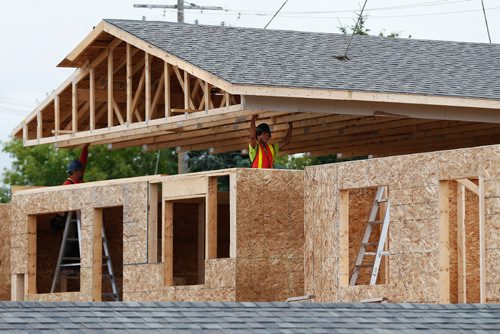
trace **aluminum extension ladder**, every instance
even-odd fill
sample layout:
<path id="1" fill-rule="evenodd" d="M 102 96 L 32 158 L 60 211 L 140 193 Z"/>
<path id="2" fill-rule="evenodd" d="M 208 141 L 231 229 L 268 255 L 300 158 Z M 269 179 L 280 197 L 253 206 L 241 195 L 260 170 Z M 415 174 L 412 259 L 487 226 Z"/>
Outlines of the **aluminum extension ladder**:
<path id="1" fill-rule="evenodd" d="M 71 269 L 81 269 L 81 215 L 79 211 L 67 213 L 63 235 L 55 272 L 51 288 L 51 293 L 54 293 L 57 282 L 61 279 L 80 279 L 80 275 Z M 107 239 L 103 224 L 102 229 L 103 259 L 106 263 L 108 273 L 104 275 L 109 279 L 112 289 L 112 293 L 102 295 L 110 295 L 117 302 L 119 298 L 116 280 L 113 270 Z M 78 256 L 69 256 L 68 252 L 71 248 L 71 244 L 77 242 L 78 242 Z M 69 236 L 71 229 L 76 229 L 77 238 Z"/>
<path id="2" fill-rule="evenodd" d="M 377 190 L 365 232 L 363 237 L 358 255 L 356 260 L 355 265 L 350 281 L 350 286 L 355 286 L 359 276 L 360 269 L 365 267 L 372 268 L 372 271 L 370 281 L 370 285 L 375 285 L 377 280 L 379 270 L 382 256 L 388 256 L 390 252 L 384 251 L 390 220 L 390 203 L 388 197 L 388 188 L 385 186 L 380 186 Z M 370 241 L 371 233 L 374 225 L 379 225 L 382 224 L 379 241 L 374 242 Z M 363 263 L 365 256 L 374 256 L 373 263 Z M 385 212 L 381 212 L 380 203 L 386 203 Z M 367 247 L 372 247 L 377 246 L 376 252 L 367 251 Z M 376 221 L 377 215 L 380 211 L 380 219 Z"/>

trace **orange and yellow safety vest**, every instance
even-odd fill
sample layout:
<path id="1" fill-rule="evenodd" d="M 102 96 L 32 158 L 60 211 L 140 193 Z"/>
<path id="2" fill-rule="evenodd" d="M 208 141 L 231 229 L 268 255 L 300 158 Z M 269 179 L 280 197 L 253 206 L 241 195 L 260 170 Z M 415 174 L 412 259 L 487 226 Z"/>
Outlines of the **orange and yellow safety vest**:
<path id="1" fill-rule="evenodd" d="M 251 168 L 273 168 L 274 157 L 276 152 L 276 148 L 275 145 L 271 145 L 258 143 L 257 147 L 253 148 L 249 144 L 250 152 L 250 157 L 252 164 Z"/>

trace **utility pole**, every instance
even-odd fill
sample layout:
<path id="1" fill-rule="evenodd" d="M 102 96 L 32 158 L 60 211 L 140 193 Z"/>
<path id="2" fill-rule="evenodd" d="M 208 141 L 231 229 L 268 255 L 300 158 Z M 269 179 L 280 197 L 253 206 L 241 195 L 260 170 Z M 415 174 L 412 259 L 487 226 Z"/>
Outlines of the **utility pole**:
<path id="1" fill-rule="evenodd" d="M 133 7 L 136 8 L 143 8 L 154 9 L 158 8 L 163 9 L 177 9 L 177 23 L 184 23 L 184 9 L 209 10 L 224 10 L 224 8 L 216 6 L 199 6 L 193 3 L 188 3 L 185 7 L 184 0 L 177 0 L 177 5 L 167 5 L 145 4 L 134 4 Z M 178 151 L 178 174 L 183 174 L 187 172 L 188 166 L 188 162 L 189 158 L 188 156 L 188 152 L 182 152 Z M 160 154 L 160 150 L 158 150 L 157 162 L 156 164 L 155 175 L 158 171 L 158 167 Z"/>
<path id="2" fill-rule="evenodd" d="M 184 23 L 184 9 L 207 10 L 224 10 L 224 8 L 216 6 L 200 6 L 193 3 L 184 4 L 184 0 L 177 0 L 177 5 L 167 5 L 145 4 L 134 4 L 133 6 L 136 8 L 145 8 L 152 9 L 156 8 L 165 9 L 177 9 L 177 22 Z"/>

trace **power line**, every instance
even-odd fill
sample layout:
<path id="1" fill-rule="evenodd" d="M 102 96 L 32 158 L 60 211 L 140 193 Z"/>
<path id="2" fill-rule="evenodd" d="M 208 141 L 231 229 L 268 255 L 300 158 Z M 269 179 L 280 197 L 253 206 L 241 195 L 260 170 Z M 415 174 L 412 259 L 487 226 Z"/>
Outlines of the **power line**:
<path id="1" fill-rule="evenodd" d="M 486 14 L 486 13 L 483 0 L 481 0 L 482 8 L 487 31 L 489 42 L 491 45 L 491 40 L 489 28 L 487 19 Z"/>
<path id="2" fill-rule="evenodd" d="M 285 0 L 285 1 L 272 17 L 269 21 L 265 26 L 263 29 L 266 29 L 269 25 L 274 19 L 281 10 L 286 4 L 288 1 L 289 0 Z"/>
<path id="3" fill-rule="evenodd" d="M 168 5 L 146 4 L 134 4 L 133 7 L 136 8 L 143 8 L 154 9 L 158 8 L 165 9 L 177 9 L 177 22 L 184 23 L 184 9 L 211 10 L 224 10 L 224 8 L 216 6 L 200 6 L 196 4 L 192 3 L 187 3 L 187 5 L 184 4 L 184 0 L 177 0 L 177 5 Z"/>

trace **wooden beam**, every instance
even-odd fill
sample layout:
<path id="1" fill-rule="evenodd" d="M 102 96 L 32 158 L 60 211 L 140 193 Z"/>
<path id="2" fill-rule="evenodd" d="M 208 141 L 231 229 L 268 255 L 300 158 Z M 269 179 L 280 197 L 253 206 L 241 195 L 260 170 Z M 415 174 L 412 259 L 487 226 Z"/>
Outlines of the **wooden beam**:
<path id="1" fill-rule="evenodd" d="M 343 288 L 347 288 L 349 285 L 349 278 L 350 274 L 349 269 L 349 190 L 340 190 L 339 227 L 339 287 Z"/>
<path id="2" fill-rule="evenodd" d="M 102 252 L 103 244 L 103 236 L 102 232 L 103 228 L 103 208 L 94 209 L 94 217 L 92 227 L 93 231 L 92 246 L 92 302 L 98 302 L 102 300 L 102 276 L 103 256 Z"/>
<path id="3" fill-rule="evenodd" d="M 465 188 L 462 184 L 457 182 L 457 195 L 456 199 L 457 203 L 457 259 L 458 277 L 457 281 L 458 287 L 458 303 L 462 304 L 466 302 L 467 273 L 466 266 L 466 246 L 465 223 Z"/>
<path id="4" fill-rule="evenodd" d="M 484 176 L 479 176 L 479 183 L 478 187 L 479 193 L 479 233 L 480 261 L 480 303 L 487 303 L 487 287 L 486 282 L 487 282 L 486 259 L 486 254 L 485 235 L 486 231 L 485 226 L 485 216 L 486 212 L 485 201 Z"/>
<path id="5" fill-rule="evenodd" d="M 151 61 L 149 53 L 145 52 L 145 75 L 146 79 L 145 90 L 145 121 L 148 122 L 151 118 L 151 65 Z"/>
<path id="6" fill-rule="evenodd" d="M 151 115 L 153 115 L 154 115 L 158 104 L 160 99 L 161 94 L 163 90 L 164 82 L 164 77 L 165 73 L 163 71 L 158 82 L 158 86 L 157 86 L 151 106 Z M 153 116 L 151 116 L 152 119 Z"/>
<path id="7" fill-rule="evenodd" d="M 56 133 L 56 137 L 57 135 L 57 133 L 60 129 L 60 100 L 59 95 L 56 95 L 54 98 L 54 120 L 55 118 L 54 125 L 54 129 Z"/>
<path id="8" fill-rule="evenodd" d="M 114 89 L 114 69 L 113 60 L 114 62 L 113 56 L 114 52 L 111 48 L 108 52 L 107 83 L 107 89 L 108 87 L 107 94 L 107 111 L 108 119 L 107 123 L 108 127 L 109 128 L 113 126 L 113 103 L 114 99 L 113 95 Z"/>
<path id="9" fill-rule="evenodd" d="M 229 250 L 230 258 L 237 258 L 237 204 L 238 206 L 237 199 L 237 174 L 231 173 L 229 176 L 229 195 L 230 217 L 230 231 Z"/>
<path id="10" fill-rule="evenodd" d="M 456 182 L 462 185 L 469 190 L 473 192 L 477 195 L 479 195 L 479 190 L 478 185 L 475 184 L 475 183 L 468 179 L 457 179 Z"/>
<path id="11" fill-rule="evenodd" d="M 77 90 L 77 85 L 76 81 L 73 81 L 72 84 L 72 124 L 72 129 L 73 133 L 78 131 L 77 112 L 78 103 Z"/>
<path id="12" fill-rule="evenodd" d="M 96 69 L 92 68 L 89 71 L 89 77 L 90 103 L 90 116 L 89 120 L 90 122 L 89 127 L 91 131 L 95 129 L 95 101 L 96 103 L 95 96 L 95 70 Z"/>
<path id="13" fill-rule="evenodd" d="M 25 275 L 23 274 L 14 274 L 12 275 L 11 276 L 11 301 L 24 301 L 25 293 Z"/>
<path id="14" fill-rule="evenodd" d="M 126 86 L 127 98 L 126 121 L 129 125 L 132 121 L 132 76 L 133 78 L 132 66 L 131 45 L 127 43 L 126 48 Z"/>
<path id="15" fill-rule="evenodd" d="M 113 98 L 113 109 L 119 121 L 120 125 L 124 125 L 124 121 L 119 107 L 115 100 Z"/>
<path id="16" fill-rule="evenodd" d="M 217 258 L 217 177 L 208 177 L 208 190 L 206 198 L 206 227 L 205 231 L 206 237 L 205 247 L 206 247 L 205 253 L 206 259 L 212 259 Z"/>
<path id="17" fill-rule="evenodd" d="M 27 281 L 27 285 L 26 290 L 28 294 L 37 294 L 37 217 L 34 215 L 27 215 L 27 227 L 28 233 L 27 237 L 28 245 L 27 253 L 28 257 L 27 260 L 28 264 Z"/>
<path id="18" fill-rule="evenodd" d="M 165 118 L 169 117 L 171 114 L 171 97 L 170 92 L 171 88 L 170 83 L 170 67 L 169 63 L 165 62 L 164 63 L 164 81 L 165 79 L 164 88 L 164 96 L 165 114 Z"/>
<path id="19" fill-rule="evenodd" d="M 186 71 L 184 71 L 184 83 L 183 87 L 184 93 L 184 109 L 189 110 L 191 106 L 190 103 L 191 99 L 190 88 L 191 87 L 190 82 L 190 77 L 188 72 Z"/>
<path id="20" fill-rule="evenodd" d="M 174 286 L 173 271 L 173 201 L 165 201 L 163 198 L 162 202 L 163 210 L 163 222 L 162 226 L 163 244 L 162 242 L 163 247 L 162 258 L 164 266 L 164 281 L 165 285 L 170 286 Z M 163 184 L 165 185 L 165 181 Z"/>
<path id="21" fill-rule="evenodd" d="M 158 262 L 158 201 L 158 196 L 159 190 L 158 183 L 151 183 L 151 182 L 147 184 L 149 188 L 148 207 L 148 263 L 152 264 Z"/>
<path id="22" fill-rule="evenodd" d="M 139 100 L 142 95 L 144 91 L 144 86 L 146 73 L 146 69 L 144 68 L 138 84 L 137 89 L 133 98 L 132 105 L 132 110 L 136 110 L 137 106 L 138 106 Z"/>
<path id="23" fill-rule="evenodd" d="M 42 116 L 42 112 L 40 111 L 38 111 L 37 116 L 37 139 L 41 139 L 43 136 L 43 129 L 42 120 L 43 122 Z"/>
<path id="24" fill-rule="evenodd" d="M 450 303 L 450 248 L 449 241 L 450 237 L 449 228 L 449 180 L 439 181 L 439 259 L 439 303 L 444 304 Z"/>

